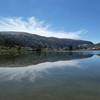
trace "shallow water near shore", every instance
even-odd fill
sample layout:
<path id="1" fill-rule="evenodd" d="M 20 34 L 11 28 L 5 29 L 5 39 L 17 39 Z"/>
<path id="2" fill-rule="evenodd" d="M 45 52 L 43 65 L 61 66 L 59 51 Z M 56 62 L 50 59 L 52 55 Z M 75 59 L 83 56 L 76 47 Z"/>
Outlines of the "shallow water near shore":
<path id="1" fill-rule="evenodd" d="M 100 51 L 79 51 L 75 52 L 52 52 L 46 53 L 48 52 L 42 53 L 43 52 L 32 53 L 24 55 L 20 55 L 15 57 L 7 56 L 0 56 L 0 100 L 99 100 L 100 98 Z"/>

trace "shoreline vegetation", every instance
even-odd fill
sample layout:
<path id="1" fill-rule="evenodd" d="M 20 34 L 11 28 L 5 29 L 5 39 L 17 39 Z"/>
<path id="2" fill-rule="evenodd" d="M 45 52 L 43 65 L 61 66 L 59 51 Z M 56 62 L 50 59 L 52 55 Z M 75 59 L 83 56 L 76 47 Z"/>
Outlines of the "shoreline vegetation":
<path id="1" fill-rule="evenodd" d="M 19 47 L 21 46 L 10 47 L 4 46 L 0 46 L 0 55 L 7 55 L 16 56 L 21 54 L 25 54 L 35 52 L 77 52 L 81 51 L 94 50 L 100 50 L 100 49 L 95 48 L 97 49 L 94 49 L 93 47 L 91 48 L 90 48 L 86 47 L 88 48 L 84 47 L 86 48 L 82 47 L 84 48 L 80 47 L 82 48 L 77 47 L 76 49 L 74 46 L 74 48 L 70 46 L 71 47 L 61 48 L 56 49 L 54 48 L 39 48 L 41 47 L 33 49 L 29 47 Z"/>

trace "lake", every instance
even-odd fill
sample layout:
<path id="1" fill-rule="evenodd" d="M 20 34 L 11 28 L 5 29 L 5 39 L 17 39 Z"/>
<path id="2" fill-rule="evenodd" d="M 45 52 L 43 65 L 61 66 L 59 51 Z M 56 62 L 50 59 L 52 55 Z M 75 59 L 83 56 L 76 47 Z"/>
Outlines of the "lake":
<path id="1" fill-rule="evenodd" d="M 99 100 L 100 98 L 100 51 L 75 51 L 71 52 L 58 52 L 40 53 L 40 52 L 21 55 L 15 57 L 9 56 L 0 56 L 0 100 Z"/>

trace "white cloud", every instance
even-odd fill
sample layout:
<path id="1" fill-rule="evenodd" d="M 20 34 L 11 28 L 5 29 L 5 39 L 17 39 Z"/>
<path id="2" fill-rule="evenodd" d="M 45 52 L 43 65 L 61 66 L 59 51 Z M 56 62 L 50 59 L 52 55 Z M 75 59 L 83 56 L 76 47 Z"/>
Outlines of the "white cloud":
<path id="1" fill-rule="evenodd" d="M 81 30 L 74 32 L 57 31 L 53 31 L 49 29 L 49 25 L 45 24 L 47 25 L 45 25 L 44 21 L 41 21 L 37 19 L 34 17 L 30 17 L 26 19 L 25 19 L 21 17 L 7 17 L 3 18 L 0 18 L 0 31 L 15 31 L 28 32 L 30 33 L 39 35 L 49 37 L 53 37 L 64 38 L 79 39 L 80 39 L 82 34 L 88 32 L 85 30 Z"/>

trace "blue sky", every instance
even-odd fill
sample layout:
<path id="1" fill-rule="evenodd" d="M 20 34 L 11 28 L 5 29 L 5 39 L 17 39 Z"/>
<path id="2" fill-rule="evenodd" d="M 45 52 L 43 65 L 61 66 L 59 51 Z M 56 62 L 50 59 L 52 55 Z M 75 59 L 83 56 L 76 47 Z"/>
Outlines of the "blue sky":
<path id="1" fill-rule="evenodd" d="M 60 36 L 65 37 L 63 36 L 70 38 L 71 36 L 76 39 L 77 38 L 88 40 L 90 40 L 94 42 L 100 42 L 100 0 L 0 0 L 0 19 L 1 21 L 0 30 L 6 30 L 9 28 L 5 29 L 4 27 L 8 27 L 8 23 L 10 23 L 10 27 L 13 25 L 11 21 L 9 22 L 7 22 L 7 19 L 10 18 L 10 20 L 12 19 L 15 26 L 14 25 L 14 29 L 16 25 L 16 21 L 19 21 L 20 21 L 21 24 L 18 24 L 18 22 L 17 23 L 17 26 L 27 22 L 27 24 L 30 24 L 29 20 L 32 19 L 33 23 L 37 23 L 37 26 L 34 26 L 33 29 L 36 27 L 38 29 L 32 33 L 38 32 L 37 33 L 41 32 L 43 36 L 45 33 L 45 32 L 49 33 L 46 35 L 51 36 L 52 36 L 51 34 L 57 33 L 59 35 L 54 35 L 60 37 Z M 28 30 L 31 28 L 27 29 L 23 28 L 24 30 Z M 42 32 L 42 28 L 43 30 L 43 34 Z M 49 26 L 49 28 L 46 27 Z M 18 28 L 18 27 L 16 28 L 17 30 Z M 15 19 L 15 24 L 14 22 Z M 40 23 L 43 22 L 42 24 Z M 32 26 L 31 29 L 32 31 Z M 4 21 L 5 19 L 6 21 Z M 40 29 L 41 31 L 39 31 Z M 41 35 L 40 33 L 39 35 Z M 21 27 L 20 28 L 21 30 Z"/>

